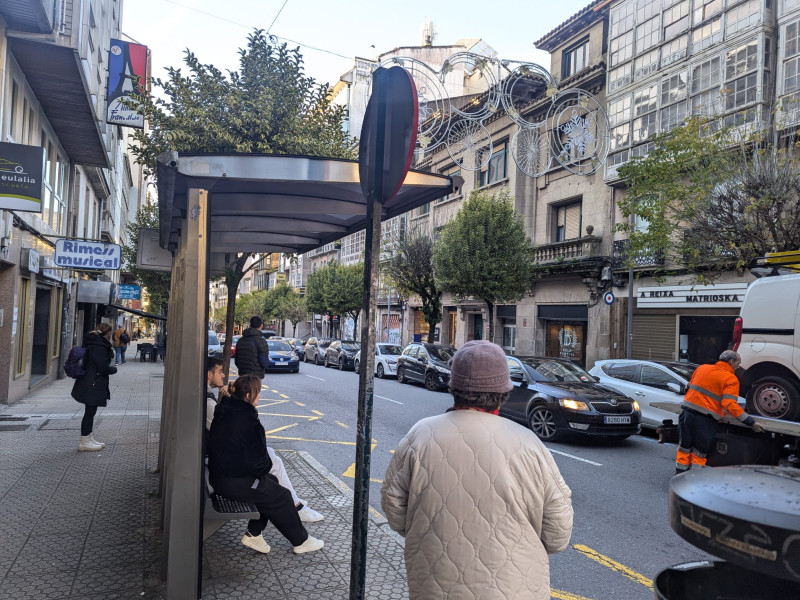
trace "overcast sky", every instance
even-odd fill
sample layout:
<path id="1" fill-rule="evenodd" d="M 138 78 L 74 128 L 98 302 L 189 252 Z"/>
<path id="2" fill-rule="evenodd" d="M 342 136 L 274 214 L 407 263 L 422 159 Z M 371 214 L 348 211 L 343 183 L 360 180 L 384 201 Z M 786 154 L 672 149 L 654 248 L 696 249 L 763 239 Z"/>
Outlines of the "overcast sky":
<path id="1" fill-rule="evenodd" d="M 384 1 L 350 0 L 339 2 L 327 0 L 127 0 L 124 4 L 122 31 L 151 49 L 154 76 L 163 78 L 165 66 L 182 66 L 183 50 L 190 48 L 203 63 L 211 63 L 222 69 L 237 69 L 238 63 L 237 50 L 246 44 L 246 34 L 254 28 L 268 29 L 274 35 L 291 41 L 290 46 L 300 45 L 306 64 L 306 72 L 319 81 L 333 85 L 352 65 L 354 56 L 370 58 L 399 46 L 420 45 L 422 26 L 427 19 L 433 21 L 437 36 L 434 43 L 438 45 L 452 44 L 463 38 L 481 38 L 496 50 L 500 59 L 533 61 L 549 68 L 549 54 L 534 49 L 533 43 L 588 4 L 588 0 L 495 2 L 471 0 L 428 2 L 417 0 Z"/>

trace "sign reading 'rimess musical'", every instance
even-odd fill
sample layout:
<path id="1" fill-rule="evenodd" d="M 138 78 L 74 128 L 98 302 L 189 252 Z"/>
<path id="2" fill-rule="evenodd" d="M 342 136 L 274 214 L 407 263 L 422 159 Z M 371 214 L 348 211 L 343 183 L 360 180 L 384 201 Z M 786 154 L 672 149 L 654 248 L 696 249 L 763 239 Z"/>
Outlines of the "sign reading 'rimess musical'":
<path id="1" fill-rule="evenodd" d="M 59 239 L 56 243 L 55 256 L 54 261 L 57 267 L 70 268 L 77 270 L 119 270 L 121 266 L 121 245 L 99 242 L 91 242 L 79 240 L 71 240 Z"/>

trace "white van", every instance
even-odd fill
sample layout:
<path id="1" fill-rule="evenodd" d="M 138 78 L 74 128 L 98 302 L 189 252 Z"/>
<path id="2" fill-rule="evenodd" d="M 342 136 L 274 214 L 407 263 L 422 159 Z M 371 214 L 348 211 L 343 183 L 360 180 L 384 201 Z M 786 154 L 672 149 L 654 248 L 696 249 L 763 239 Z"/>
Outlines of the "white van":
<path id="1" fill-rule="evenodd" d="M 742 383 L 740 394 L 747 398 L 747 411 L 755 415 L 795 421 L 800 420 L 800 350 L 798 346 L 800 331 L 800 273 L 763 277 L 753 282 L 747 289 L 741 310 L 734 329 L 734 348 L 742 357 L 741 371 L 736 371 Z"/>

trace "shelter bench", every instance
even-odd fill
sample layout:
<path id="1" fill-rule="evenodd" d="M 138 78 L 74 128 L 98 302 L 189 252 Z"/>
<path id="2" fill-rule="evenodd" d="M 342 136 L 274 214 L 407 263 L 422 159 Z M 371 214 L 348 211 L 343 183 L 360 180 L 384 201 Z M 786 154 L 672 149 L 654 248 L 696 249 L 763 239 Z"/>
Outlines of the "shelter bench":
<path id="1" fill-rule="evenodd" d="M 203 541 L 208 538 L 228 521 L 244 519 L 251 520 L 261 518 L 257 507 L 251 503 L 229 499 L 214 492 L 213 488 L 210 484 L 208 467 L 204 465 L 204 485 L 205 505 L 203 521 Z"/>

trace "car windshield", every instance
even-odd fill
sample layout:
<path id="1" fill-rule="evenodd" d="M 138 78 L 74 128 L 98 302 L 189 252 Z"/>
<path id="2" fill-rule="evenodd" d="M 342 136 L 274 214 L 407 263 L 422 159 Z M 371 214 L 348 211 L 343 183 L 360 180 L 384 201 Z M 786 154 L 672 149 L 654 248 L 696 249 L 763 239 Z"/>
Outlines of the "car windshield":
<path id="1" fill-rule="evenodd" d="M 698 365 L 693 363 L 660 362 L 656 364 L 660 364 L 688 381 L 692 376 Z"/>
<path id="2" fill-rule="evenodd" d="M 392 344 L 378 344 L 378 350 L 379 354 L 388 355 L 393 355 L 398 356 L 402 354 L 402 347 L 398 345 Z"/>
<path id="3" fill-rule="evenodd" d="M 354 341 L 344 341 L 341 345 L 343 350 L 352 351 L 358 351 L 360 348 L 360 342 Z"/>
<path id="4" fill-rule="evenodd" d="M 268 345 L 269 351 L 291 351 L 290 347 L 285 341 L 280 340 L 266 339 Z"/>
<path id="5" fill-rule="evenodd" d="M 578 366 L 570 362 L 565 361 L 542 359 L 526 359 L 524 362 L 532 367 L 539 373 L 550 381 L 559 382 L 582 382 L 595 383 L 596 381 L 591 375 Z"/>
<path id="6" fill-rule="evenodd" d="M 321 340 L 318 342 L 318 346 L 321 348 L 327 348 L 332 342 L 332 340 Z"/>
<path id="7" fill-rule="evenodd" d="M 443 347 L 430 346 L 426 348 L 431 357 L 440 361 L 446 362 L 450 360 L 453 356 L 455 350 L 451 348 Z"/>
<path id="8" fill-rule="evenodd" d="M 208 345 L 211 346 L 216 345 L 220 345 L 220 343 L 215 333 L 211 331 L 209 331 L 208 336 Z"/>

